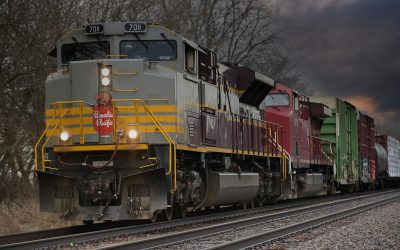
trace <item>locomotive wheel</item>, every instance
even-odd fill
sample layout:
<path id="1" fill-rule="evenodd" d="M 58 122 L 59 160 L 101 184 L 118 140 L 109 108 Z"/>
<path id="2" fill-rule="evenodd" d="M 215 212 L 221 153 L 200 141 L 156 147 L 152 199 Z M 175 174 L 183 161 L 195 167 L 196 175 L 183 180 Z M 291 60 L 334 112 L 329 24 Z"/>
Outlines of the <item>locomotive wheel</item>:
<path id="1" fill-rule="evenodd" d="M 152 218 L 149 220 L 153 223 L 154 223 L 158 221 L 159 219 L 159 211 L 158 210 L 154 212 Z"/>
<path id="2" fill-rule="evenodd" d="M 187 212 L 187 207 L 184 205 L 177 205 L 176 211 L 178 218 L 182 218 L 182 219 L 186 218 Z"/>
<path id="3" fill-rule="evenodd" d="M 168 209 L 163 210 L 164 212 L 165 219 L 168 221 L 172 220 L 173 216 L 173 208 L 171 207 L 166 208 Z"/>
<path id="4" fill-rule="evenodd" d="M 254 199 L 249 202 L 250 208 L 253 208 L 251 209 L 255 208 L 255 200 Z"/>
<path id="5" fill-rule="evenodd" d="M 83 220 L 83 222 L 82 220 L 83 224 L 87 225 L 91 225 L 95 222 L 92 220 Z"/>
<path id="6" fill-rule="evenodd" d="M 255 200 L 257 207 L 262 207 L 264 202 L 262 198 L 261 197 L 257 197 Z"/>

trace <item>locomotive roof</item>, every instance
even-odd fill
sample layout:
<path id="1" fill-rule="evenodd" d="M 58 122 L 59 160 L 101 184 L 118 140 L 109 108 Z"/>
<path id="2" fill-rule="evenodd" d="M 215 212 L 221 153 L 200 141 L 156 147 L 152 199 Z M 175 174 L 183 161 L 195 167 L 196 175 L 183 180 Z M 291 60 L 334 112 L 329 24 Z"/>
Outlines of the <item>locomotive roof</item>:
<path id="1" fill-rule="evenodd" d="M 87 35 L 94 35 L 115 36 L 122 36 L 126 34 L 144 34 L 151 30 L 158 30 L 170 33 L 176 36 L 183 38 L 184 37 L 180 35 L 162 25 L 154 23 L 138 22 L 105 22 L 103 23 L 94 23 L 83 26 L 81 28 L 73 29 L 66 33 L 61 39 L 62 39 L 71 34 L 77 32 L 83 32 Z"/>
<path id="2" fill-rule="evenodd" d="M 56 42 L 58 46 L 61 43 L 73 43 L 79 41 L 79 42 L 89 40 L 98 40 L 100 36 L 119 36 L 132 35 L 136 37 L 144 35 L 149 35 L 160 36 L 159 39 L 165 39 L 173 37 L 175 39 L 180 40 L 199 50 L 204 52 L 202 48 L 199 44 L 194 42 L 159 24 L 154 23 L 138 22 L 107 22 L 103 23 L 95 23 L 86 25 L 80 28 L 70 30 L 70 31 L 65 34 Z M 51 50 L 48 55 L 55 57 L 57 56 L 57 46 Z"/>

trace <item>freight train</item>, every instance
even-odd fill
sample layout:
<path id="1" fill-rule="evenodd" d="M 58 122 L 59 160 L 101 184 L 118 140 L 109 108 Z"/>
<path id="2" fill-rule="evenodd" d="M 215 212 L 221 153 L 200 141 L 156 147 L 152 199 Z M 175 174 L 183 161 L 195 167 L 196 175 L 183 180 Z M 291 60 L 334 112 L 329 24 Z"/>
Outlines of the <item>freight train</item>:
<path id="1" fill-rule="evenodd" d="M 35 147 L 36 172 L 38 179 L 41 211 L 57 214 L 64 220 L 79 220 L 89 223 L 96 221 L 145 219 L 153 221 L 185 216 L 187 211 L 224 205 L 237 205 L 244 208 L 258 206 L 281 199 L 290 199 L 355 191 L 362 185 L 376 184 L 378 178 L 371 172 L 381 168 L 376 163 L 388 161 L 384 153 L 392 148 L 391 139 L 386 140 L 390 146 L 381 147 L 375 142 L 370 120 L 357 111 L 354 106 L 335 98 L 315 100 L 302 94 L 244 66 L 228 63 L 219 63 L 215 52 L 159 25 L 140 22 L 92 23 L 81 29 L 74 30 L 59 39 L 54 49 L 49 54 L 57 59 L 58 70 L 47 77 L 46 84 L 45 128 Z M 358 134 L 368 134 L 369 144 L 364 147 L 364 141 L 358 142 Z M 376 146 L 378 153 L 376 162 L 373 151 Z M 367 132 L 363 132 L 365 120 L 368 124 Z M 379 179 L 382 184 L 390 175 Z M 383 168 L 382 175 L 388 172 Z"/>

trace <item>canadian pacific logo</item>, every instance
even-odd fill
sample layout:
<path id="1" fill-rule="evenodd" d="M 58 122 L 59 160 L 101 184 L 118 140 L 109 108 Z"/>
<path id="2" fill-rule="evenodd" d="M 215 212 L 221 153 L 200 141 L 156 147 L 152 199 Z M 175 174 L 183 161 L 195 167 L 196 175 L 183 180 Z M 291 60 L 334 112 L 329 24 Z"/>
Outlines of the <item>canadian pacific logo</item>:
<path id="1" fill-rule="evenodd" d="M 96 95 L 97 104 L 93 106 L 93 125 L 96 131 L 101 135 L 107 135 L 113 132 L 114 128 L 114 112 L 111 101 L 112 99 L 111 95 L 107 92 L 101 92 Z"/>

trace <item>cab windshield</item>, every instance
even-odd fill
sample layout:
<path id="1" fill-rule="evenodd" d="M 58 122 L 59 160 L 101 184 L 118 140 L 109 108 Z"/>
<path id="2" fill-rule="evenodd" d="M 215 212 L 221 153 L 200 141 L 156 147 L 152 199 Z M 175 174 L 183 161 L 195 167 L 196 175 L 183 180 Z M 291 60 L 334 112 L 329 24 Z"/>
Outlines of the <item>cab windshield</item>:
<path id="1" fill-rule="evenodd" d="M 288 94 L 284 93 L 272 93 L 274 94 L 269 94 L 264 101 L 264 105 L 267 107 L 284 106 L 288 106 L 289 104 L 289 98 Z"/>
<path id="2" fill-rule="evenodd" d="M 123 58 L 136 59 L 144 59 L 152 61 L 169 61 L 176 60 L 177 55 L 176 54 L 176 47 L 177 49 L 176 41 L 172 40 L 131 40 L 127 41 L 121 41 L 120 46 L 120 55 L 127 55 Z"/>
<path id="3" fill-rule="evenodd" d="M 106 58 L 110 53 L 110 46 L 109 42 L 103 41 L 93 42 L 80 43 L 66 44 L 62 45 L 61 50 L 62 63 L 67 64 L 71 61 L 79 61 L 84 60 L 101 59 Z"/>

